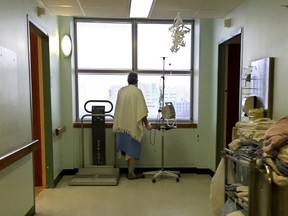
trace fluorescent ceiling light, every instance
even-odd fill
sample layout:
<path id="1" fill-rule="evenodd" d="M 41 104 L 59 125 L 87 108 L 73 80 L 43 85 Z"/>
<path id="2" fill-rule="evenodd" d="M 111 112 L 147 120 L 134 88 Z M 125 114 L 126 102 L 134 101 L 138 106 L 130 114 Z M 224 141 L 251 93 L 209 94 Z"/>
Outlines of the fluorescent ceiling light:
<path id="1" fill-rule="evenodd" d="M 138 17 L 146 18 L 148 17 L 154 0 L 131 0 L 130 11 L 130 17 Z"/>

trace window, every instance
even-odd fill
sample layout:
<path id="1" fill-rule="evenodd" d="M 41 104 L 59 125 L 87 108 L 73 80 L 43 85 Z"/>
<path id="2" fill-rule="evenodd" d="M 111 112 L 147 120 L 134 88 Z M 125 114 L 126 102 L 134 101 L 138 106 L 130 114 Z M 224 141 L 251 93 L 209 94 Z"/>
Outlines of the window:
<path id="1" fill-rule="evenodd" d="M 78 103 L 78 120 L 85 114 L 84 105 L 87 100 L 109 100 L 115 105 L 117 94 L 120 88 L 127 85 L 127 76 L 129 72 L 134 71 L 138 73 L 138 86 L 143 92 L 149 111 L 149 119 L 156 119 L 159 114 L 159 109 L 160 105 L 159 100 L 163 86 L 163 76 L 165 85 L 164 102 L 172 102 L 175 108 L 177 120 L 191 120 L 191 115 L 192 81 L 191 76 L 192 72 L 191 63 L 192 56 L 191 33 L 185 35 L 186 46 L 181 48 L 177 53 L 172 53 L 170 50 L 172 43 L 171 35 L 167 29 L 172 25 L 173 21 L 121 20 L 96 20 L 77 18 L 75 20 L 77 61 L 76 59 Z M 185 22 L 186 26 L 192 29 L 192 22 Z"/>
<path id="2" fill-rule="evenodd" d="M 151 23 L 139 23 L 137 27 L 138 31 L 137 46 L 138 55 L 137 56 L 138 63 L 137 68 L 140 70 L 163 70 L 163 61 L 162 57 L 166 57 L 165 62 L 169 65 L 164 67 L 168 70 L 176 70 L 191 71 L 191 35 L 186 35 L 186 47 L 182 48 L 176 53 L 172 54 L 170 50 L 172 43 L 171 35 L 168 30 L 172 23 L 167 24 Z"/>

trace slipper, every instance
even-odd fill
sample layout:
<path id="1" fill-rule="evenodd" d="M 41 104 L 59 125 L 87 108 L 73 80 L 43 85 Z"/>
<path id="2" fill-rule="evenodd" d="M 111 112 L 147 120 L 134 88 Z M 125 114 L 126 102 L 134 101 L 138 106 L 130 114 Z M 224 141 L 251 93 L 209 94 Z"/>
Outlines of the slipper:
<path id="1" fill-rule="evenodd" d="M 145 178 L 145 175 L 143 174 L 135 174 L 135 176 L 131 177 L 127 176 L 127 177 L 129 180 L 133 180 L 138 179 Z"/>

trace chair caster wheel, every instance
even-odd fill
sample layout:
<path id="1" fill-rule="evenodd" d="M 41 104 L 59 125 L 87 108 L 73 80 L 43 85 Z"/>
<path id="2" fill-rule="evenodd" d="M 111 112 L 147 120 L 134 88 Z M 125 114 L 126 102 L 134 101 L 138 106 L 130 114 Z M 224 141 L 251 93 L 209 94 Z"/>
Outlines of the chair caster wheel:
<path id="1" fill-rule="evenodd" d="M 181 180 L 178 178 L 176 178 L 176 182 L 179 182 Z"/>
<path id="2" fill-rule="evenodd" d="M 156 183 L 156 179 L 152 179 L 152 183 Z"/>

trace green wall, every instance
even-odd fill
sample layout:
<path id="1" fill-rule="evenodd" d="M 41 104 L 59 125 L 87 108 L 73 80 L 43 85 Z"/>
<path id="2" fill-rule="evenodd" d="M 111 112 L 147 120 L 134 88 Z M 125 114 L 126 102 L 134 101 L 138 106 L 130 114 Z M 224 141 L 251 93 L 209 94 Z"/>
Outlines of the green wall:
<path id="1" fill-rule="evenodd" d="M 211 36 L 213 20 L 198 20 L 195 34 L 200 36 L 195 38 L 195 43 L 200 45 L 197 51 L 194 61 L 196 68 L 194 75 L 195 77 L 195 83 L 194 90 L 196 95 L 194 99 L 195 108 L 195 120 L 198 125 L 198 129 L 177 129 L 165 132 L 165 165 L 169 167 L 192 167 L 214 169 L 215 141 L 215 115 L 216 109 L 212 106 L 215 106 L 215 91 L 213 91 L 212 66 L 206 62 L 212 62 L 212 36 Z M 73 64 L 74 58 L 66 59 L 61 55 L 61 84 L 62 94 L 65 95 L 65 104 L 62 103 L 62 117 L 65 116 L 65 123 L 68 127 L 67 131 L 63 136 L 66 141 L 62 144 L 63 160 L 63 168 L 70 169 L 81 167 L 82 162 L 81 143 L 81 129 L 73 128 L 72 121 L 75 110 L 75 102 L 73 102 L 73 90 L 74 70 L 69 68 Z M 155 136 L 155 146 L 151 146 L 150 136 L 150 132 L 146 131 L 143 139 L 142 152 L 142 156 L 140 160 L 137 164 L 138 167 L 161 167 L 161 137 L 158 130 Z M 71 25 L 71 20 L 66 17 L 59 17 L 59 23 L 60 35 L 68 32 Z M 108 128 L 106 134 L 108 140 L 106 144 L 108 149 L 113 148 L 113 133 Z M 90 150 L 91 136 L 89 129 L 85 129 L 85 149 Z M 107 151 L 107 161 L 112 163 L 113 156 L 113 152 Z M 90 155 L 88 151 L 85 157 L 89 165 Z M 120 162 L 121 166 L 126 166 L 125 160 Z M 207 129 L 209 132 L 209 136 L 207 136 Z M 152 131 L 152 139 L 154 135 Z M 74 32 L 70 31 L 71 35 Z"/>

